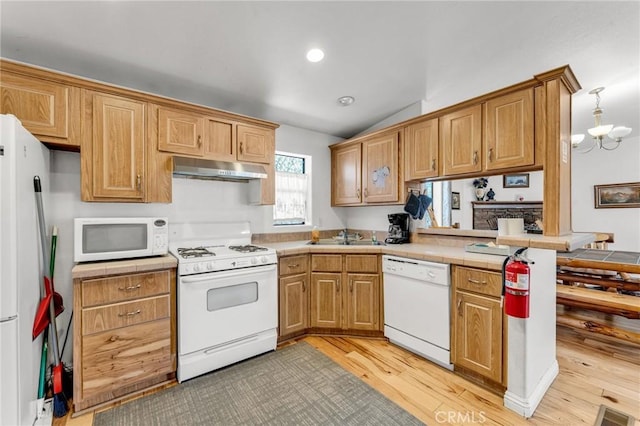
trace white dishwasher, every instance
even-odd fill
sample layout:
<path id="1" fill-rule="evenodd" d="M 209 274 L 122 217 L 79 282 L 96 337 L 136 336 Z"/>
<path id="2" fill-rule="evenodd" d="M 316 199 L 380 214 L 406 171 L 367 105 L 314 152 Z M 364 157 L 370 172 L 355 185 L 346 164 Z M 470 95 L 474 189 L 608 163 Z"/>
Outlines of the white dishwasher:
<path id="1" fill-rule="evenodd" d="M 426 358 L 448 369 L 453 369 L 450 359 L 450 268 L 448 264 L 443 264 L 385 255 L 383 259 L 384 303 L 384 335 L 392 342 Z"/>

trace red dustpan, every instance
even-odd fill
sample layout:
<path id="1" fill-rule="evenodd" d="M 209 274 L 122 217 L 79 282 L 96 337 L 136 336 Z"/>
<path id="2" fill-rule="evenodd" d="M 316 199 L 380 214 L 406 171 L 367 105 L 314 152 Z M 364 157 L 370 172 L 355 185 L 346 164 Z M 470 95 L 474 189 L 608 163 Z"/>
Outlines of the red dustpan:
<path id="1" fill-rule="evenodd" d="M 32 338 L 34 339 L 44 331 L 50 322 L 50 306 L 51 298 L 53 297 L 56 317 L 64 311 L 63 301 L 61 295 L 56 292 L 51 292 L 52 284 L 49 277 L 44 276 L 45 297 L 41 300 L 36 312 L 32 333 Z"/>

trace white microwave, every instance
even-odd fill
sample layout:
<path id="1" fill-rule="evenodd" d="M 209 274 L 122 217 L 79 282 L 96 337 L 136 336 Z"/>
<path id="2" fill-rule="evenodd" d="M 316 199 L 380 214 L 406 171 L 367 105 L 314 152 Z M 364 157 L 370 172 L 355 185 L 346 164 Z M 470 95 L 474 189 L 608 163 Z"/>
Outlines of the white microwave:
<path id="1" fill-rule="evenodd" d="M 81 262 L 120 259 L 164 255 L 168 253 L 168 218 L 148 217 L 135 217 L 133 218 L 74 218 L 74 262 Z"/>

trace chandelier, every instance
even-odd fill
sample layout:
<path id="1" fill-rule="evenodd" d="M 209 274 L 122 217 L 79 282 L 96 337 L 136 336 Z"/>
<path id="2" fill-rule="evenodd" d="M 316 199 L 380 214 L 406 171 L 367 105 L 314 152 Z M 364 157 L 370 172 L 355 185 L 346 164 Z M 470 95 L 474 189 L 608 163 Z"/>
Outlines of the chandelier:
<path id="1" fill-rule="evenodd" d="M 585 153 L 589 152 L 597 146 L 599 149 L 612 150 L 618 148 L 622 139 L 630 134 L 633 129 L 623 126 L 616 126 L 609 124 L 603 125 L 601 121 L 603 111 L 600 107 L 600 94 L 604 89 L 604 87 L 598 87 L 588 92 L 596 96 L 596 106 L 593 111 L 595 126 L 587 130 L 592 137 L 592 142 L 589 148 L 580 152 Z M 575 134 L 571 136 L 571 143 L 573 148 L 582 147 L 581 142 L 585 139 L 585 134 Z M 609 140 L 603 140 L 606 135 L 616 144 L 607 146 L 605 143 L 609 143 Z"/>

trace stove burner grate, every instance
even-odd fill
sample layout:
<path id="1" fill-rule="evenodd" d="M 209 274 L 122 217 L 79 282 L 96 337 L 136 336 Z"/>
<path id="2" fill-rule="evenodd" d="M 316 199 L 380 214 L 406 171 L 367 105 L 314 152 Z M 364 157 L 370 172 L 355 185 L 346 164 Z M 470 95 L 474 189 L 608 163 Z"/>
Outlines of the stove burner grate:
<path id="1" fill-rule="evenodd" d="M 232 250 L 243 253 L 251 253 L 256 252 L 265 251 L 269 250 L 267 248 L 249 244 L 247 245 L 239 245 L 229 246 L 229 249 Z"/>
<path id="2" fill-rule="evenodd" d="M 216 254 L 203 247 L 195 247 L 193 248 L 177 248 L 177 254 L 184 258 L 194 258 L 203 257 L 214 256 Z"/>

